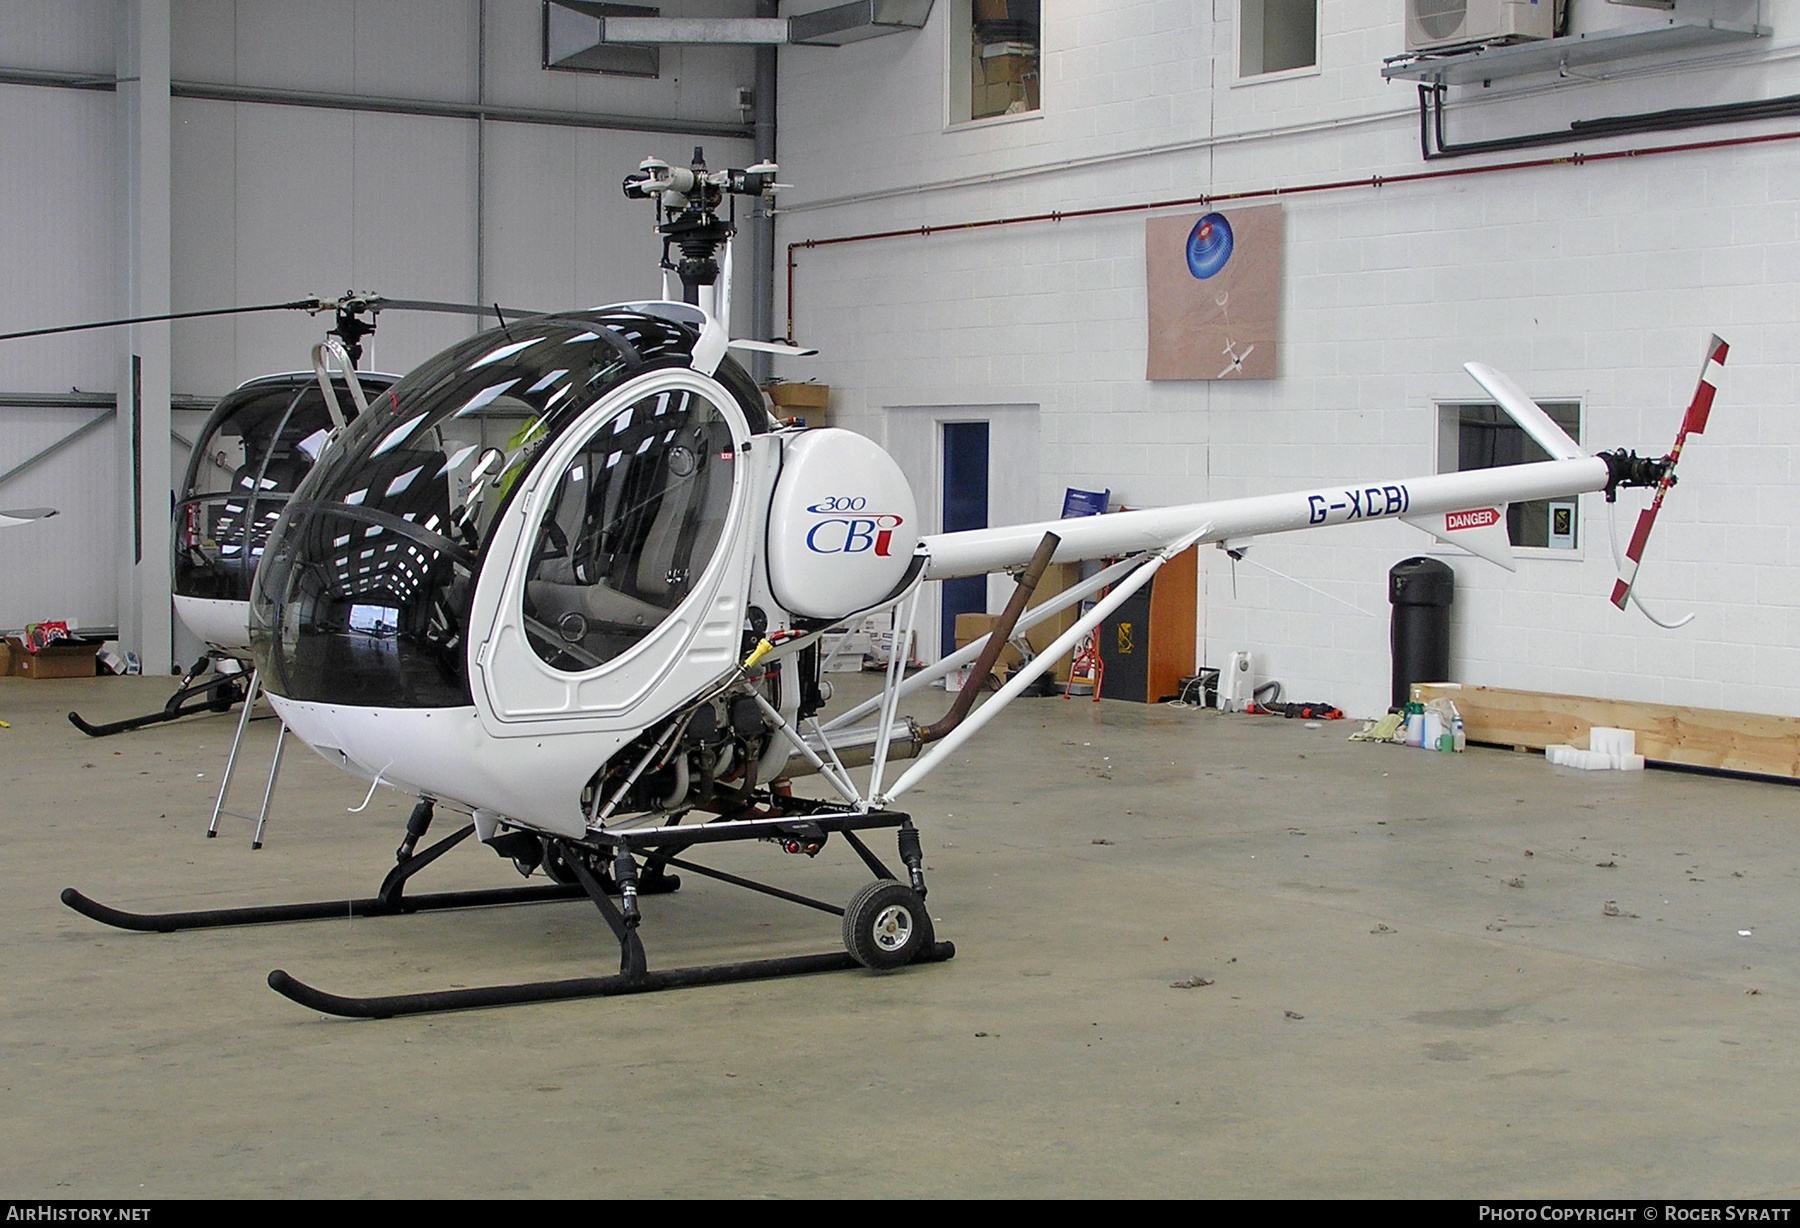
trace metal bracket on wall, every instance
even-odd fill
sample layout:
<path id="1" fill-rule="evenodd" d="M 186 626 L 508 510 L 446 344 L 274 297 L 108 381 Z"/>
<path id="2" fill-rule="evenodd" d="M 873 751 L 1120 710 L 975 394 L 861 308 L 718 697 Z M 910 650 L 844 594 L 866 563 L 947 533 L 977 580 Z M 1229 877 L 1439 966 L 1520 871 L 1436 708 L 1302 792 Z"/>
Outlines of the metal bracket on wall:
<path id="1" fill-rule="evenodd" d="M 117 413 L 115 399 L 111 394 L 71 393 L 59 394 L 11 393 L 0 395 L 0 409 L 17 408 L 93 409 L 99 411 L 96 415 L 21 462 L 0 473 L 0 486 L 30 470 L 51 456 L 115 418 Z M 217 398 L 178 394 L 171 397 L 171 409 L 184 411 L 210 411 Z M 170 438 L 191 451 L 194 442 L 172 429 Z"/>
<path id="2" fill-rule="evenodd" d="M 0 486 L 31 469 L 52 455 L 108 422 L 117 416 L 116 408 L 108 408 L 31 456 L 0 475 Z"/>

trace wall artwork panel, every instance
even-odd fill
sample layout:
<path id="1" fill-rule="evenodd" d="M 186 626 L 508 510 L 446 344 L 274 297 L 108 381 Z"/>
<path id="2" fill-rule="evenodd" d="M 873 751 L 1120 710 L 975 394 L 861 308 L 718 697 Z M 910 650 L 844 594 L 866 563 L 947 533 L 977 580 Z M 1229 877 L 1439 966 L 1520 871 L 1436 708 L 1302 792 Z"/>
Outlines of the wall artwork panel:
<path id="1" fill-rule="evenodd" d="M 1273 379 L 1276 375 L 1281 262 L 1282 212 L 1279 204 L 1245 209 L 1152 218 L 1146 222 L 1146 274 L 1148 309 L 1147 380 Z"/>

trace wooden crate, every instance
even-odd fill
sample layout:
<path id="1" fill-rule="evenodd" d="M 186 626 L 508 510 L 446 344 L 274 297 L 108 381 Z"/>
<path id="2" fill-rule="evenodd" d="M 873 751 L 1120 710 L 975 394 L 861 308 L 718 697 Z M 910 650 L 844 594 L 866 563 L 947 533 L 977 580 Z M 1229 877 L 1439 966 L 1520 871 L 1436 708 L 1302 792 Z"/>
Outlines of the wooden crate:
<path id="1" fill-rule="evenodd" d="M 1414 684 L 1413 699 L 1449 698 L 1456 704 L 1470 741 L 1537 750 L 1556 743 L 1586 747 L 1589 730 L 1596 726 L 1629 729 L 1636 733 L 1636 751 L 1652 761 L 1800 780 L 1800 718 L 1701 708 L 1438 683 Z"/>

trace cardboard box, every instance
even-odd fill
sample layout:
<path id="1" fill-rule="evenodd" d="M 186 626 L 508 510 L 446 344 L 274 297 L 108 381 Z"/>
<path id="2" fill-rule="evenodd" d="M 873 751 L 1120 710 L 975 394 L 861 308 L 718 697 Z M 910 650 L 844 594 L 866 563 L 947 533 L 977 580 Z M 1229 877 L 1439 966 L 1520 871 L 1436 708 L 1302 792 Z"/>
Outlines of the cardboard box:
<path id="1" fill-rule="evenodd" d="M 1036 606 L 1080 582 L 1080 564 L 1052 564 L 1046 571 L 1033 595 L 1032 605 Z M 1078 611 L 1072 608 L 1028 630 L 1025 638 L 1035 653 L 1041 653 L 1077 619 Z M 956 648 L 962 648 L 990 631 L 998 621 L 998 615 L 980 614 L 958 614 L 955 627 Z M 1003 649 L 995 670 L 996 677 L 1004 683 L 1007 671 L 1023 663 L 1022 655 L 1009 644 Z M 1054 665 L 1052 673 L 1059 685 L 1068 683 L 1071 661 L 1070 655 L 1066 654 Z"/>
<path id="2" fill-rule="evenodd" d="M 771 400 L 778 410 L 823 410 L 829 407 L 830 385 L 810 383 L 776 383 L 768 386 L 766 390 Z"/>
<path id="3" fill-rule="evenodd" d="M 956 615 L 955 626 L 955 647 L 960 650 L 992 630 L 998 619 L 997 615 L 967 613 Z M 1008 669 L 1019 664 L 1023 657 L 1009 643 L 1002 651 L 993 671 L 995 686 L 1004 683 Z M 974 684 L 968 676 L 970 666 L 965 666 L 949 685 L 957 691 Z"/>
<path id="4" fill-rule="evenodd" d="M 1022 86 L 1014 84 L 985 85 L 980 91 L 983 97 L 983 117 L 1007 114 L 1015 103 L 1023 103 L 1024 91 Z"/>
<path id="5" fill-rule="evenodd" d="M 6 637 L 11 657 L 11 669 L 14 676 L 37 679 L 96 677 L 95 657 L 101 645 L 97 642 L 58 641 L 34 653 L 28 651 L 23 641 L 15 637 Z"/>
<path id="6" fill-rule="evenodd" d="M 850 673 L 861 672 L 870 642 L 868 632 L 859 629 L 842 632 L 828 632 L 821 640 L 821 658 L 824 673 Z"/>
<path id="7" fill-rule="evenodd" d="M 984 57 L 982 66 L 985 85 L 1013 84 L 1023 82 L 1026 74 L 1034 65 L 1023 56 L 1012 54 Z"/>

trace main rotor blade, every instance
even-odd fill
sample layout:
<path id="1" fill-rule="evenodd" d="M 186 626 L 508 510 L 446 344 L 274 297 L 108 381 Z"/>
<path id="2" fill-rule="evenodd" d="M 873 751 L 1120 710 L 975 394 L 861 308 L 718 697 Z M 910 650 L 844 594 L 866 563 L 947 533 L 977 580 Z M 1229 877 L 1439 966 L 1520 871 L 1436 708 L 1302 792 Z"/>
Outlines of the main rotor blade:
<path id="1" fill-rule="evenodd" d="M 481 316 L 497 314 L 510 321 L 545 314 L 538 311 L 493 305 L 466 304 L 426 300 L 396 299 L 374 296 L 365 301 L 370 309 L 375 311 L 398 310 Z"/>
<path id="2" fill-rule="evenodd" d="M 289 310 L 318 310 L 322 306 L 316 298 L 281 303 L 152 315 L 30 330 L 0 335 L 0 341 L 12 340 L 105 328 L 207 317 Z"/>

